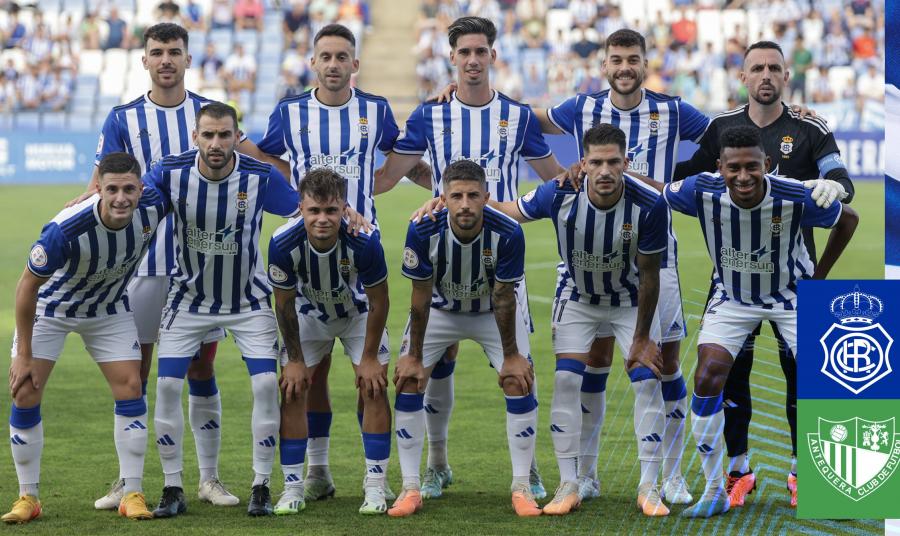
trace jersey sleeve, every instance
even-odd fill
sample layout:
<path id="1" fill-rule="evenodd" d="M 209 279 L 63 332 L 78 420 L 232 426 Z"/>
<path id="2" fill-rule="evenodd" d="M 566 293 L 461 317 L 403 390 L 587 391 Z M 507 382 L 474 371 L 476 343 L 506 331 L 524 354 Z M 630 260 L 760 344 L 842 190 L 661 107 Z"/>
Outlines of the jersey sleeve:
<path id="1" fill-rule="evenodd" d="M 681 181 L 671 182 L 664 187 L 663 194 L 663 199 L 668 205 L 672 209 L 690 216 L 697 216 L 696 191 L 696 176 L 691 176 Z"/>
<path id="2" fill-rule="evenodd" d="M 168 204 L 171 204 L 169 184 L 164 179 L 163 169 L 161 163 L 157 163 L 150 168 L 142 177 L 142 181 L 145 187 L 148 187 L 160 193 L 165 199 Z"/>
<path id="3" fill-rule="evenodd" d="M 555 180 L 551 180 L 542 184 L 537 188 L 519 198 L 517 202 L 520 211 L 524 217 L 530 220 L 536 220 L 550 217 L 552 205 L 557 189 L 557 185 Z"/>
<path id="4" fill-rule="evenodd" d="M 369 238 L 361 256 L 361 262 L 358 268 L 359 277 L 364 287 L 371 287 L 379 284 L 386 280 L 388 275 L 384 252 L 380 239 L 380 234 L 376 230 Z"/>
<path id="5" fill-rule="evenodd" d="M 424 105 L 420 105 L 413 112 L 407 120 L 405 131 L 399 135 L 392 149 L 395 152 L 403 154 L 411 154 L 420 155 L 424 154 L 428 147 L 427 139 L 425 133 L 425 110 Z"/>
<path id="6" fill-rule="evenodd" d="M 49 278 L 56 270 L 65 265 L 70 252 L 67 241 L 58 223 L 52 222 L 45 225 L 39 238 L 33 245 L 30 252 L 27 267 L 36 276 L 42 278 Z"/>
<path id="7" fill-rule="evenodd" d="M 540 159 L 550 156 L 551 152 L 550 148 L 542 134 L 538 118 L 530 108 L 527 108 L 526 118 L 527 124 L 526 123 L 521 155 L 525 160 Z"/>
<path id="8" fill-rule="evenodd" d="M 270 240 L 268 254 L 268 281 L 274 287 L 289 290 L 295 289 L 298 281 L 294 264 L 293 257 L 278 244 L 277 237 L 273 236 Z"/>
<path id="9" fill-rule="evenodd" d="M 271 170 L 268 178 L 263 207 L 266 212 L 286 217 L 294 216 L 299 210 L 299 193 L 289 185 L 287 181 L 279 171 L 271 165 Z"/>
<path id="10" fill-rule="evenodd" d="M 704 115 L 691 105 L 679 99 L 679 138 L 690 140 L 696 143 L 700 141 L 710 123 L 709 118 Z"/>
<path id="11" fill-rule="evenodd" d="M 284 138 L 281 110 L 282 106 L 277 106 L 270 116 L 266 132 L 263 138 L 257 145 L 262 152 L 272 155 L 283 155 L 287 150 Z"/>
<path id="12" fill-rule="evenodd" d="M 668 242 L 669 212 L 667 209 L 665 200 L 660 196 L 652 208 L 648 211 L 642 213 L 638 241 L 638 251 L 643 254 L 651 254 L 660 252 L 665 250 Z"/>
<path id="13" fill-rule="evenodd" d="M 814 227 L 831 228 L 836 224 L 841 214 L 843 205 L 839 200 L 835 200 L 828 207 L 822 208 L 812 199 L 810 190 L 806 188 L 805 193 L 803 214 L 801 220 L 801 227 Z"/>
<path id="14" fill-rule="evenodd" d="M 384 116 L 382 119 L 382 131 L 378 146 L 378 149 L 384 153 L 390 152 L 394 147 L 400 133 L 391 108 L 389 104 L 385 103 L 384 110 Z"/>
<path id="15" fill-rule="evenodd" d="M 550 120 L 557 128 L 570 135 L 575 135 L 575 121 L 576 113 L 577 97 L 572 97 L 553 107 L 547 110 L 548 116 Z"/>
<path id="16" fill-rule="evenodd" d="M 525 237 L 521 227 L 517 226 L 514 232 L 508 237 L 501 241 L 498 253 L 497 268 L 494 276 L 496 281 L 505 282 L 513 282 L 518 281 L 524 278 Z"/>
<path id="17" fill-rule="evenodd" d="M 95 156 L 95 165 L 98 165 L 104 156 L 114 152 L 127 152 L 127 148 L 118 134 L 119 131 L 117 115 L 113 109 L 108 115 L 102 127 Z"/>
<path id="18" fill-rule="evenodd" d="M 408 228 L 405 247 L 403 254 L 403 265 L 402 272 L 404 276 L 412 279 L 423 280 L 430 279 L 433 275 L 433 268 L 428 253 L 428 241 L 422 239 L 419 235 L 416 222 L 411 222 Z"/>

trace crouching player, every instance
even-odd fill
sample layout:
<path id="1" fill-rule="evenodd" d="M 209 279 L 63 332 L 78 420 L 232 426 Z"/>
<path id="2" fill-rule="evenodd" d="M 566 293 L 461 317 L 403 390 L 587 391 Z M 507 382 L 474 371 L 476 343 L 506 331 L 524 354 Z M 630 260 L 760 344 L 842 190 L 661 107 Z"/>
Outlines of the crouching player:
<path id="1" fill-rule="evenodd" d="M 367 471 L 364 485 L 365 499 L 359 510 L 360 514 L 384 514 L 387 510 L 384 487 L 390 450 L 390 410 L 387 401 L 387 367 L 390 357 L 386 325 L 388 306 L 387 270 L 379 233 L 353 235 L 342 218 L 346 195 L 346 180 L 330 169 L 320 168 L 309 172 L 300 183 L 300 216 L 277 229 L 270 242 L 268 278 L 274 289 L 278 322 L 287 353 L 282 359 L 282 400 L 280 454 L 284 474 L 285 490 L 275 508 L 276 515 L 295 514 L 304 508 L 303 469 L 308 433 L 306 410 L 306 396 L 316 367 L 332 350 L 335 338 L 340 338 L 354 368 L 363 403 L 362 437 Z"/>
<path id="2" fill-rule="evenodd" d="M 80 334 L 89 353 L 97 363 L 109 384 L 114 400 L 114 437 L 125 493 L 119 505 L 119 514 L 134 519 L 148 519 L 153 516 L 147 508 L 141 485 L 148 432 L 146 404 L 141 392 L 141 353 L 132 311 L 125 289 L 137 263 L 143 256 L 150 239 L 168 210 L 158 191 L 142 187 L 139 163 L 127 153 L 111 153 L 102 159 L 98 166 L 99 193 L 61 212 L 43 228 L 40 238 L 32 247 L 27 266 L 17 285 L 15 308 L 16 326 L 9 377 L 9 384 L 13 400 L 10 418 L 10 442 L 19 485 L 19 498 L 2 518 L 5 523 L 26 523 L 42 515 L 38 489 L 43 439 L 40 405 L 48 378 L 61 352 L 67 333 L 74 332 Z"/>

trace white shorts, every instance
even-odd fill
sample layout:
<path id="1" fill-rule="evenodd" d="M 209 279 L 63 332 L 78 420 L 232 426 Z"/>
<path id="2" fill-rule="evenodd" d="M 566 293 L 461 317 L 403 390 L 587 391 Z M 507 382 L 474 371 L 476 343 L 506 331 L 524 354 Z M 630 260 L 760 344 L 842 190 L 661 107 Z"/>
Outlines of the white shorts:
<path id="1" fill-rule="evenodd" d="M 534 327 L 532 318 L 530 314 L 530 309 L 527 295 L 526 282 L 524 278 L 515 283 L 515 287 L 514 288 L 520 313 L 525 321 L 530 333 L 534 333 Z M 521 354 L 525 355 L 527 354 L 523 353 Z"/>
<path id="2" fill-rule="evenodd" d="M 141 354 L 132 313 L 122 313 L 91 318 L 37 317 L 33 326 L 32 345 L 32 357 L 56 361 L 61 353 L 68 333 L 72 332 L 80 334 L 88 352 L 97 363 L 104 362 L 134 360 L 141 360 Z M 11 354 L 14 359 L 17 352 L 18 336 L 14 334 Z"/>
<path id="3" fill-rule="evenodd" d="M 298 313 L 299 321 L 300 339 L 305 365 L 311 367 L 318 365 L 324 357 L 332 352 L 335 339 L 340 338 L 345 352 L 355 366 L 360 364 L 364 348 L 366 335 L 366 326 L 368 313 L 352 316 L 347 318 L 330 320 L 326 323 L 305 314 Z M 383 365 L 388 364 L 390 360 L 390 350 L 388 334 L 385 328 L 379 343 L 378 360 Z M 282 348 L 281 361 L 283 367 L 287 362 L 286 349 Z"/>
<path id="4" fill-rule="evenodd" d="M 266 358 L 277 359 L 279 352 L 277 326 L 274 314 L 269 308 L 244 313 L 228 314 L 200 314 L 166 308 L 160 328 L 160 337 L 158 355 L 162 358 L 180 358 L 194 356 L 210 330 L 217 328 L 226 329 L 230 332 L 243 356 L 247 358 Z"/>
<path id="5" fill-rule="evenodd" d="M 136 276 L 128 283 L 127 292 L 130 307 L 134 313 L 134 320 L 137 328 L 139 344 L 155 344 L 158 340 L 163 310 L 167 301 L 170 279 L 166 276 Z M 223 340 L 226 336 L 224 330 L 220 328 L 214 328 L 207 333 L 202 342 L 205 343 Z"/>
<path id="6" fill-rule="evenodd" d="M 767 320 L 773 323 L 778 329 L 794 356 L 797 355 L 797 310 L 771 309 L 745 305 L 726 298 L 717 293 L 708 303 L 703 316 L 697 344 L 716 344 L 725 348 L 734 358 L 744 345 L 747 337 L 757 326 L 760 322 Z"/>
<path id="7" fill-rule="evenodd" d="M 659 295 L 656 314 L 658 318 L 659 332 L 659 342 L 664 343 L 679 341 L 686 337 L 686 325 L 684 320 L 678 270 L 674 267 L 660 269 L 660 276 Z M 595 338 L 603 338 L 615 335 L 608 325 L 598 330 Z"/>
<path id="8" fill-rule="evenodd" d="M 628 356 L 633 339 L 637 320 L 638 307 L 608 307 L 556 299 L 552 309 L 552 337 L 554 353 L 558 354 L 569 353 L 588 354 L 597 333 L 607 333 L 603 337 L 614 336 L 625 358 Z M 658 310 L 651 325 L 650 339 L 654 341 L 660 341 L 659 323 L 657 320 Z"/>
<path id="9" fill-rule="evenodd" d="M 444 353 L 447 347 L 463 340 L 470 339 L 481 345 L 492 366 L 500 372 L 503 362 L 503 351 L 499 332 L 493 312 L 473 313 L 450 312 L 432 308 L 430 312 L 423 343 L 423 364 L 426 368 L 436 364 Z M 516 337 L 519 354 L 530 358 L 529 329 L 519 307 L 516 317 Z M 408 320 L 401 342 L 400 356 L 408 353 L 410 324 Z"/>

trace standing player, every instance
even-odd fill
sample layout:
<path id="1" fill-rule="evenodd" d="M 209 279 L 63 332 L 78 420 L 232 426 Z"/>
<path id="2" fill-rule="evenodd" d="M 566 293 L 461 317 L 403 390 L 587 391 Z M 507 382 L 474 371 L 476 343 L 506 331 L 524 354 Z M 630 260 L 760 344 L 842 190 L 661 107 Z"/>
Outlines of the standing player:
<path id="1" fill-rule="evenodd" d="M 659 494 L 656 484 L 663 452 L 660 440 L 666 424 L 664 399 L 660 379 L 662 363 L 657 346 L 660 336 L 659 323 L 655 317 L 660 284 L 660 258 L 667 246 L 670 226 L 668 209 L 657 191 L 623 172 L 629 164 L 626 154 L 626 137 L 622 129 L 603 123 L 584 132 L 582 170 L 586 175 L 586 188 L 578 192 L 570 186 L 560 187 L 555 181 L 547 182 L 518 200 L 493 205 L 521 223 L 546 218 L 552 219 L 557 234 L 558 252 L 565 265 L 553 308 L 552 323 L 556 368 L 550 427 L 562 480 L 553 500 L 542 509 L 545 514 L 563 515 L 580 506 L 578 467 L 584 416 L 581 401 L 591 346 L 598 331 L 612 331 L 626 359 L 626 366 L 635 394 L 634 423 L 641 469 L 637 505 L 646 516 L 663 516 L 669 513 Z M 612 353 L 599 365 L 609 370 Z"/>
<path id="2" fill-rule="evenodd" d="M 142 190 L 139 163 L 129 154 L 113 153 L 103 158 L 97 166 L 99 193 L 61 212 L 47 225 L 32 248 L 27 267 L 19 281 L 16 293 L 16 333 L 13 344 L 9 381 L 13 402 L 10 417 L 10 441 L 19 484 L 19 498 L 2 518 L 5 523 L 26 523 L 42 515 L 38 489 L 43 439 L 40 405 L 47 380 L 62 350 L 66 335 L 71 332 L 80 334 L 88 351 L 106 377 L 115 401 L 114 438 L 124 485 L 124 496 L 117 507 L 121 515 L 134 519 L 151 519 L 141 487 L 147 440 L 147 405 L 141 394 L 140 371 L 140 354 L 132 310 L 125 288 L 155 229 L 166 213 L 166 205 L 158 192 L 149 188 Z"/>
<path id="3" fill-rule="evenodd" d="M 731 502 L 722 482 L 722 459 L 721 438 L 724 425 L 722 393 L 729 372 L 748 336 L 763 319 L 772 322 L 783 338 L 792 356 L 797 356 L 796 285 L 799 279 L 825 278 L 855 231 L 859 216 L 835 199 L 823 209 L 812 197 L 811 192 L 796 181 L 765 174 L 770 164 L 758 128 L 751 126 L 736 126 L 725 129 L 720 138 L 719 175 L 701 174 L 665 186 L 664 195 L 671 208 L 699 219 L 710 257 L 713 261 L 715 290 L 705 310 L 698 342 L 698 359 L 692 403 L 692 430 L 700 453 L 707 482 L 703 496 L 694 506 L 681 512 L 686 517 L 707 517 L 728 511 Z M 833 227 L 833 229 L 818 264 L 813 264 L 800 227 Z"/>
<path id="4" fill-rule="evenodd" d="M 418 163 L 425 152 L 429 153 L 433 172 L 432 189 L 435 197 L 443 192 L 442 172 L 449 164 L 461 160 L 471 160 L 484 169 L 491 198 L 500 202 L 518 198 L 519 164 L 523 158 L 544 181 L 549 180 L 565 171 L 552 154 L 541 133 L 538 120 L 530 108 L 499 93 L 491 87 L 489 72 L 497 57 L 493 45 L 497 31 L 492 21 L 479 17 L 461 17 L 448 28 L 452 64 L 456 65 L 458 89 L 446 103 L 429 102 L 420 105 L 408 119 L 405 134 L 398 140 L 382 168 L 376 173 L 375 193 L 387 191 Z M 427 470 L 422 489 L 424 498 L 437 497 L 453 478 L 447 458 L 447 433 L 454 400 L 453 378 L 455 346 L 434 369 L 425 399 L 429 447 Z M 524 280 L 516 285 L 517 301 L 530 325 Z M 547 495 L 534 465 L 531 476 L 534 494 L 539 498 Z"/>
<path id="5" fill-rule="evenodd" d="M 836 198 L 849 203 L 854 190 L 833 136 L 823 119 L 801 115 L 781 103 L 782 90 L 789 82 L 789 74 L 779 44 L 762 40 L 750 46 L 745 54 L 741 80 L 748 90 L 749 102 L 741 107 L 721 114 L 714 119 L 700 141 L 700 146 L 690 160 L 677 164 L 675 180 L 706 171 L 715 171 L 720 152 L 719 135 L 730 126 L 743 125 L 759 128 L 765 150 L 775 167 L 770 173 L 800 180 L 811 190 L 813 198 L 821 206 L 827 206 Z M 725 385 L 725 435 L 729 461 L 727 486 L 733 507 L 743 505 L 745 498 L 756 486 L 756 476 L 751 469 L 748 456 L 748 438 L 751 415 L 750 374 L 753 362 L 753 345 L 760 326 L 753 331 L 735 364 Z M 791 506 L 797 505 L 796 449 L 796 357 L 788 354 L 779 332 L 775 330 L 779 343 L 779 355 L 787 386 L 786 413 L 791 432 L 792 463 L 786 485 L 791 493 Z M 815 263 L 815 247 L 811 228 L 804 228 L 804 240 Z"/>
<path id="6" fill-rule="evenodd" d="M 435 221 L 412 222 L 408 229 L 402 272 L 413 281 L 410 314 L 394 376 L 397 393 L 395 406 L 397 443 L 403 481 L 403 491 L 388 511 L 390 516 L 403 517 L 414 514 L 422 505 L 419 469 L 425 434 L 424 393 L 431 374 L 447 347 L 465 339 L 472 339 L 481 345 L 498 376 L 507 405 L 507 435 L 512 463 L 512 504 L 518 516 L 538 516 L 542 512 L 535 503 L 529 482 L 537 429 L 537 403 L 532 391 L 534 372 L 529 359 L 528 329 L 513 286 L 524 277 L 524 236 L 520 227 L 514 220 L 485 205 L 490 197 L 484 169 L 474 161 L 462 160 L 448 165 L 442 175 L 445 209 L 438 213 Z"/>
<path id="7" fill-rule="evenodd" d="M 249 370 L 254 401 L 252 415 L 254 481 L 247 512 L 252 516 L 272 514 L 268 484 L 275 451 L 275 437 L 278 433 L 278 388 L 275 371 L 278 351 L 276 322 L 268 301 L 271 290 L 266 283 L 258 243 L 263 211 L 285 216 L 296 213 L 299 196 L 273 166 L 236 153 L 237 120 L 234 108 L 220 103 L 210 103 L 197 111 L 193 142 L 198 149 L 165 158 L 146 175 L 144 180 L 160 190 L 174 213 L 173 233 L 177 237 L 179 271 L 174 277 L 161 326 L 156 406 L 154 418 L 158 449 L 165 477 L 165 487 L 154 517 L 172 517 L 187 510 L 182 488 L 183 413 L 180 400 L 185 377 L 192 358 L 210 329 L 223 328 L 230 330 Z"/>
<path id="8" fill-rule="evenodd" d="M 307 444 L 306 391 L 323 357 L 330 355 L 336 338 L 340 338 L 346 354 L 350 357 L 363 403 L 362 436 L 366 466 L 365 499 L 358 512 L 364 514 L 384 514 L 387 510 L 384 488 L 391 439 L 386 370 L 390 355 L 386 324 L 388 308 L 387 270 L 379 233 L 352 235 L 342 217 L 348 183 L 341 175 L 329 169 L 319 168 L 309 172 L 300 183 L 300 215 L 275 231 L 269 246 L 269 281 L 274 289 L 277 315 L 287 354 L 282 360 L 281 464 L 285 475 L 285 491 L 275 508 L 275 514 L 295 514 L 304 508 L 303 465 Z"/>

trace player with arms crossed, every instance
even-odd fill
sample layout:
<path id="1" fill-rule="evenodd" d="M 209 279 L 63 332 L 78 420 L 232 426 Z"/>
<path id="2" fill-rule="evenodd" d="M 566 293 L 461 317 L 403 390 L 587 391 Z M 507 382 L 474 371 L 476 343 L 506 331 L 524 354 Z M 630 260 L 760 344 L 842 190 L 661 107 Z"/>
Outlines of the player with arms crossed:
<path id="1" fill-rule="evenodd" d="M 797 315 L 796 284 L 799 279 L 825 278 L 852 236 L 858 222 L 856 212 L 834 199 L 826 208 L 819 206 L 808 189 L 796 180 L 780 178 L 766 173 L 770 163 L 757 128 L 752 126 L 734 126 L 720 134 L 719 174 L 700 174 L 665 186 L 664 197 L 671 208 L 699 219 L 710 257 L 713 261 L 715 290 L 705 310 L 698 341 L 698 357 L 692 402 L 692 428 L 707 482 L 703 496 L 695 505 L 681 512 L 686 517 L 706 517 L 726 512 L 730 506 L 729 496 L 723 486 L 721 441 L 724 424 L 722 391 L 728 375 L 747 337 L 762 320 L 773 323 L 784 339 L 792 356 L 797 356 Z M 813 263 L 801 231 L 803 227 L 833 228 L 818 264 Z"/>
<path id="2" fill-rule="evenodd" d="M 277 229 L 269 243 L 268 278 L 274 289 L 277 316 L 287 353 L 282 359 L 282 385 L 283 393 L 280 449 L 286 489 L 275 508 L 275 514 L 295 514 L 304 508 L 303 466 L 307 443 L 306 397 L 312 381 L 326 381 L 314 373 L 324 357 L 330 355 L 336 338 L 340 338 L 346 354 L 350 357 L 363 403 L 362 436 L 366 464 L 365 501 L 358 511 L 363 514 L 382 514 L 387 511 L 384 483 L 390 450 L 390 410 L 387 397 L 387 367 L 390 355 L 386 325 L 388 306 L 387 269 L 379 233 L 353 235 L 342 218 L 348 182 L 334 170 L 319 168 L 308 172 L 300 183 L 300 216 Z"/>
<path id="3" fill-rule="evenodd" d="M 552 219 L 564 268 L 557 290 L 552 315 L 553 339 L 556 367 L 550 426 L 560 471 L 560 484 L 553 500 L 542 509 L 545 514 L 563 515 L 580 506 L 578 463 L 583 432 L 582 392 L 596 392 L 600 386 L 584 384 L 595 379 L 584 374 L 596 332 L 612 332 L 622 351 L 635 394 L 634 423 L 641 469 L 637 505 L 647 516 L 663 516 L 669 514 L 656 486 L 663 449 L 661 440 L 665 424 L 665 407 L 660 379 L 662 363 L 657 344 L 660 338 L 659 323 L 655 317 L 659 292 L 660 257 L 668 242 L 669 212 L 659 192 L 624 173 L 628 164 L 625 133 L 614 125 L 600 124 L 584 132 L 582 168 L 587 186 L 579 192 L 570 185 L 559 186 L 555 181 L 545 183 L 517 201 L 491 204 L 521 223 L 546 218 Z M 608 371 L 612 357 L 611 351 L 599 365 Z"/>
<path id="4" fill-rule="evenodd" d="M 484 170 L 491 199 L 504 202 L 518 197 L 519 168 L 520 158 L 525 160 L 543 181 L 550 180 L 565 171 L 552 154 L 540 131 L 539 121 L 530 108 L 499 93 L 490 85 L 490 69 L 497 57 L 493 44 L 498 30 L 491 21 L 480 17 L 461 17 L 448 28 L 450 59 L 457 69 L 458 89 L 446 103 L 428 102 L 416 108 L 406 123 L 406 131 L 397 141 L 383 167 L 376 172 L 375 183 L 376 194 L 390 189 L 419 162 L 425 152 L 429 152 L 433 174 L 431 188 L 435 197 L 443 193 L 442 169 L 459 160 L 472 160 Z M 429 442 L 427 469 L 421 492 L 424 498 L 439 497 L 442 489 L 453 481 L 447 457 L 447 436 L 454 400 L 453 375 L 457 347 L 453 346 L 435 367 L 425 395 L 426 417 Z M 530 326 L 524 280 L 516 285 L 517 300 Z M 535 497 L 541 498 L 546 495 L 535 463 L 530 476 Z"/>
<path id="5" fill-rule="evenodd" d="M 413 280 L 410 314 L 394 376 L 397 393 L 395 408 L 395 428 L 404 489 L 389 511 L 389 515 L 399 517 L 411 515 L 421 508 L 420 465 L 425 433 L 424 393 L 431 374 L 447 347 L 465 339 L 473 340 L 481 345 L 499 376 L 499 382 L 506 398 L 507 414 L 507 435 L 512 462 L 512 505 L 519 516 L 538 516 L 541 512 L 534 500 L 529 480 L 537 430 L 537 403 L 532 391 L 534 373 L 529 358 L 528 326 L 515 294 L 514 285 L 524 277 L 524 236 L 520 227 L 514 220 L 485 205 L 490 198 L 484 169 L 475 162 L 460 160 L 449 165 L 442 174 L 445 208 L 437 214 L 435 221 L 410 222 L 404 251 L 403 274 Z"/>
<path id="6" fill-rule="evenodd" d="M 61 352 L 67 334 L 73 332 L 80 334 L 89 353 L 103 372 L 114 397 L 114 439 L 124 483 L 124 496 L 117 507 L 121 515 L 134 519 L 151 519 L 141 487 L 147 440 L 147 405 L 141 393 L 140 354 L 132 310 L 125 288 L 153 233 L 166 214 L 166 206 L 159 192 L 142 186 L 138 161 L 126 153 L 111 153 L 101 160 L 97 169 L 99 192 L 59 213 L 44 229 L 32 248 L 27 267 L 17 284 L 15 309 L 16 326 L 9 377 L 9 385 L 13 400 L 10 417 L 10 443 L 19 483 L 19 498 L 2 518 L 5 523 L 26 523 L 42 515 L 38 496 L 41 456 L 44 442 L 40 405 L 48 378 Z"/>
<path id="7" fill-rule="evenodd" d="M 855 191 L 841 158 L 834 136 L 823 119 L 802 115 L 782 103 L 781 94 L 790 77 L 780 45 L 767 41 L 760 41 L 747 48 L 740 77 L 748 92 L 750 102 L 740 107 L 723 113 L 714 118 L 699 143 L 699 147 L 690 160 L 676 165 L 675 180 L 706 171 L 715 171 L 720 152 L 719 137 L 724 130 L 732 126 L 745 125 L 759 128 L 765 150 L 774 165 L 772 174 L 802 180 L 820 206 L 828 206 L 835 198 L 849 204 Z M 730 373 L 724 389 L 725 411 L 725 435 L 729 461 L 727 486 L 733 507 L 743 505 L 746 497 L 756 486 L 756 476 L 751 469 L 748 454 L 749 425 L 752 415 L 750 380 L 755 336 L 759 333 L 760 325 L 752 333 Z M 792 465 L 786 481 L 791 495 L 791 507 L 797 505 L 796 447 L 796 395 L 797 375 L 795 357 L 789 355 L 779 332 L 775 329 L 776 336 L 779 340 L 779 355 L 787 386 L 786 415 L 790 427 L 792 448 Z M 812 228 L 803 228 L 804 240 L 815 263 L 815 251 Z"/>
<path id="8" fill-rule="evenodd" d="M 161 191 L 175 216 L 173 230 L 177 239 L 179 272 L 174 276 L 160 330 L 157 400 L 154 417 L 156 438 L 166 482 L 155 517 L 172 517 L 187 510 L 182 487 L 183 415 L 180 401 L 185 377 L 193 355 L 210 329 L 223 328 L 231 331 L 250 374 L 253 397 L 252 424 L 254 481 L 247 513 L 254 516 L 272 514 L 268 482 L 274 458 L 279 422 L 277 367 L 278 346 L 276 320 L 268 302 L 271 289 L 267 284 L 258 244 L 263 211 L 285 216 L 295 215 L 300 197 L 274 167 L 235 152 L 238 129 L 235 109 L 220 103 L 210 103 L 197 111 L 193 140 L 198 149 L 164 158 L 161 163 L 153 167 L 144 180 Z"/>

